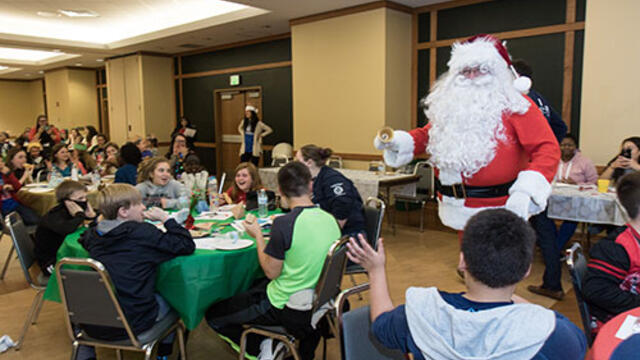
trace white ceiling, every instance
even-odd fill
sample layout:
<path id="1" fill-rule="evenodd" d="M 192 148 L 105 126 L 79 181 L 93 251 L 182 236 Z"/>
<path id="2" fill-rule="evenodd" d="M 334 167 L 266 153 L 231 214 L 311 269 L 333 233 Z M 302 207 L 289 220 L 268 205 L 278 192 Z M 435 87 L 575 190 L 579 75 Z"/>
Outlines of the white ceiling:
<path id="1" fill-rule="evenodd" d="M 71 55 L 33 64 L 0 59 L 0 65 L 22 69 L 17 71 L 0 70 L 0 79 L 30 79 L 42 77 L 41 71 L 66 66 L 99 67 L 104 63 L 97 61 L 106 57 L 138 51 L 145 51 L 172 54 L 193 50 L 182 45 L 197 46 L 203 48 L 289 32 L 289 20 L 319 13 L 368 3 L 373 0 L 236 0 L 232 3 L 221 2 L 211 7 L 212 0 L 0 0 L 0 47 L 11 47 L 62 52 Z M 58 10 L 74 10 L 95 12 L 100 16 L 91 18 L 72 18 L 58 15 Z M 396 2 L 411 7 L 417 7 L 445 1 L 441 0 L 396 0 Z M 227 12 L 219 15 L 220 9 L 225 7 Z"/>

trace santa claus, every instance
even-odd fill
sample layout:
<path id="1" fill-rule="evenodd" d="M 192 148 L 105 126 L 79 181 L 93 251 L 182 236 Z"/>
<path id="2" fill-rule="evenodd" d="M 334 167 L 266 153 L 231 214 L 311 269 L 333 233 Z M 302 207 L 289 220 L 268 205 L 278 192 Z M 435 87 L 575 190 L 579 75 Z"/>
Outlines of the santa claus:
<path id="1" fill-rule="evenodd" d="M 530 79 L 517 77 L 506 48 L 497 38 L 489 35 L 477 35 L 464 42 L 453 44 L 448 72 L 441 75 L 424 101 L 427 126 L 409 131 L 395 130 L 390 141 L 384 142 L 376 138 L 373 145 L 384 152 L 385 162 L 394 168 L 412 161 L 413 157 L 425 153 L 430 154 L 429 162 L 435 167 L 437 197 L 439 204 L 439 216 L 444 224 L 461 231 L 470 217 L 482 210 L 489 208 L 504 207 L 525 218 L 543 211 L 551 191 L 550 183 L 556 171 L 560 155 L 559 146 L 545 118 L 536 105 L 524 94 L 530 86 Z"/>

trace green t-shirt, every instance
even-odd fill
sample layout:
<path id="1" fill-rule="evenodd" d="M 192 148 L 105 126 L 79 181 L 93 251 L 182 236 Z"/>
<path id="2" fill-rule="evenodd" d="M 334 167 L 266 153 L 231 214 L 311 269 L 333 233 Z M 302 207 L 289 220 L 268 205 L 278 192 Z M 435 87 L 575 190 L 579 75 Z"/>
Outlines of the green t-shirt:
<path id="1" fill-rule="evenodd" d="M 316 206 L 309 207 L 296 207 L 289 213 L 274 220 L 271 233 L 271 238 L 263 252 L 283 262 L 281 274 L 267 285 L 267 295 L 271 304 L 278 309 L 283 309 L 291 295 L 301 290 L 314 288 L 320 276 L 328 250 L 334 242 L 340 238 L 341 232 L 336 220 L 332 215 Z"/>

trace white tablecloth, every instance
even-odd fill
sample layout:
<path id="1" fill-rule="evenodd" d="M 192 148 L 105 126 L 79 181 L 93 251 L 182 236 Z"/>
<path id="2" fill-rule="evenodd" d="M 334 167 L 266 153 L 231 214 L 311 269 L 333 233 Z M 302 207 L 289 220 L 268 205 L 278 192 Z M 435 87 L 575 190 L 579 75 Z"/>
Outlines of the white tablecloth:
<path id="1" fill-rule="evenodd" d="M 408 174 L 379 174 L 375 172 L 363 170 L 343 169 L 336 169 L 352 181 L 357 189 L 364 202 L 369 197 L 377 197 L 381 186 L 384 186 L 385 181 L 393 181 L 412 177 L 414 175 Z M 280 168 L 260 168 L 259 173 L 264 187 L 273 191 L 277 191 L 277 172 Z M 398 194 L 410 196 L 415 195 L 416 189 L 416 182 L 391 187 L 391 194 Z"/>
<path id="2" fill-rule="evenodd" d="M 616 195 L 613 193 L 599 193 L 595 187 L 581 190 L 579 186 L 562 184 L 554 186 L 548 205 L 548 217 L 554 219 L 567 220 L 597 224 L 610 224 L 620 226 L 626 223 L 622 210 L 616 201 Z"/>

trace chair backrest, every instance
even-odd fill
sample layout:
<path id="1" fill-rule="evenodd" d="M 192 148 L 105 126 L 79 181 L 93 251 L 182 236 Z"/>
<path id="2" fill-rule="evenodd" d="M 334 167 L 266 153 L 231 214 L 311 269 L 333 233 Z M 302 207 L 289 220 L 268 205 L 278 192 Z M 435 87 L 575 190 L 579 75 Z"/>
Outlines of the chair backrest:
<path id="1" fill-rule="evenodd" d="M 348 297 L 366 290 L 369 288 L 369 284 L 365 283 L 341 292 L 336 300 L 335 307 L 336 319 L 338 323 L 339 340 L 341 348 L 342 360 L 356 360 L 360 359 L 375 360 L 405 360 L 404 354 L 397 350 L 392 350 L 385 347 L 379 343 L 371 331 L 370 310 L 369 306 L 360 307 L 343 313 L 344 305 Z"/>
<path id="2" fill-rule="evenodd" d="M 377 243 L 380 236 L 382 224 L 386 206 L 382 200 L 370 196 L 366 201 L 364 208 L 366 233 L 369 244 L 375 249 L 377 249 Z"/>
<path id="3" fill-rule="evenodd" d="M 597 325 L 590 313 L 588 306 L 585 301 L 582 292 L 582 284 L 587 272 L 587 261 L 584 255 L 581 247 L 579 243 L 574 243 L 571 248 L 566 250 L 566 263 L 570 273 L 578 307 L 580 311 L 582 321 L 585 334 L 589 344 L 593 342 L 592 332 L 596 327 Z"/>
<path id="4" fill-rule="evenodd" d="M 334 168 L 342 168 L 343 166 L 342 158 L 338 156 L 333 156 L 331 157 L 330 157 L 327 163 L 327 166 Z"/>
<path id="5" fill-rule="evenodd" d="M 384 172 L 386 167 L 383 161 L 370 161 L 369 164 L 368 169 L 369 171 L 378 172 Z"/>
<path id="6" fill-rule="evenodd" d="M 434 194 L 434 176 L 433 169 L 428 162 L 424 161 L 419 161 L 415 166 L 414 173 L 420 177 L 416 185 L 417 191 L 420 193 L 432 195 Z"/>
<path id="7" fill-rule="evenodd" d="M 73 329 L 82 325 L 112 327 L 127 333 L 132 344 L 138 348 L 140 345 L 127 320 L 115 294 L 115 288 L 107 271 L 100 262 L 89 258 L 62 258 L 56 265 L 56 274 L 58 281 L 59 292 L 64 306 L 69 333 L 72 339 L 76 336 Z"/>
<path id="8" fill-rule="evenodd" d="M 10 212 L 4 219 L 4 224 L 11 237 L 23 271 L 26 279 L 30 286 L 34 287 L 38 286 L 36 281 L 32 277 L 28 270 L 36 260 L 34 252 L 34 244 L 19 214 L 15 212 Z"/>
<path id="9" fill-rule="evenodd" d="M 347 261 L 347 249 L 346 244 L 349 238 L 348 236 L 344 236 L 336 240 L 330 248 L 327 254 L 320 277 L 315 288 L 314 295 L 314 299 L 312 309 L 312 313 L 324 304 L 333 300 L 340 294 L 340 288 Z"/>
<path id="10" fill-rule="evenodd" d="M 272 156 L 272 167 L 278 167 L 282 166 L 286 164 L 290 161 L 290 158 L 285 156 L 279 155 L 275 156 Z"/>
<path id="11" fill-rule="evenodd" d="M 293 148 L 291 144 L 282 142 L 284 143 L 279 143 L 274 146 L 271 153 L 272 158 L 280 157 L 289 158 L 289 159 L 293 158 Z"/>

